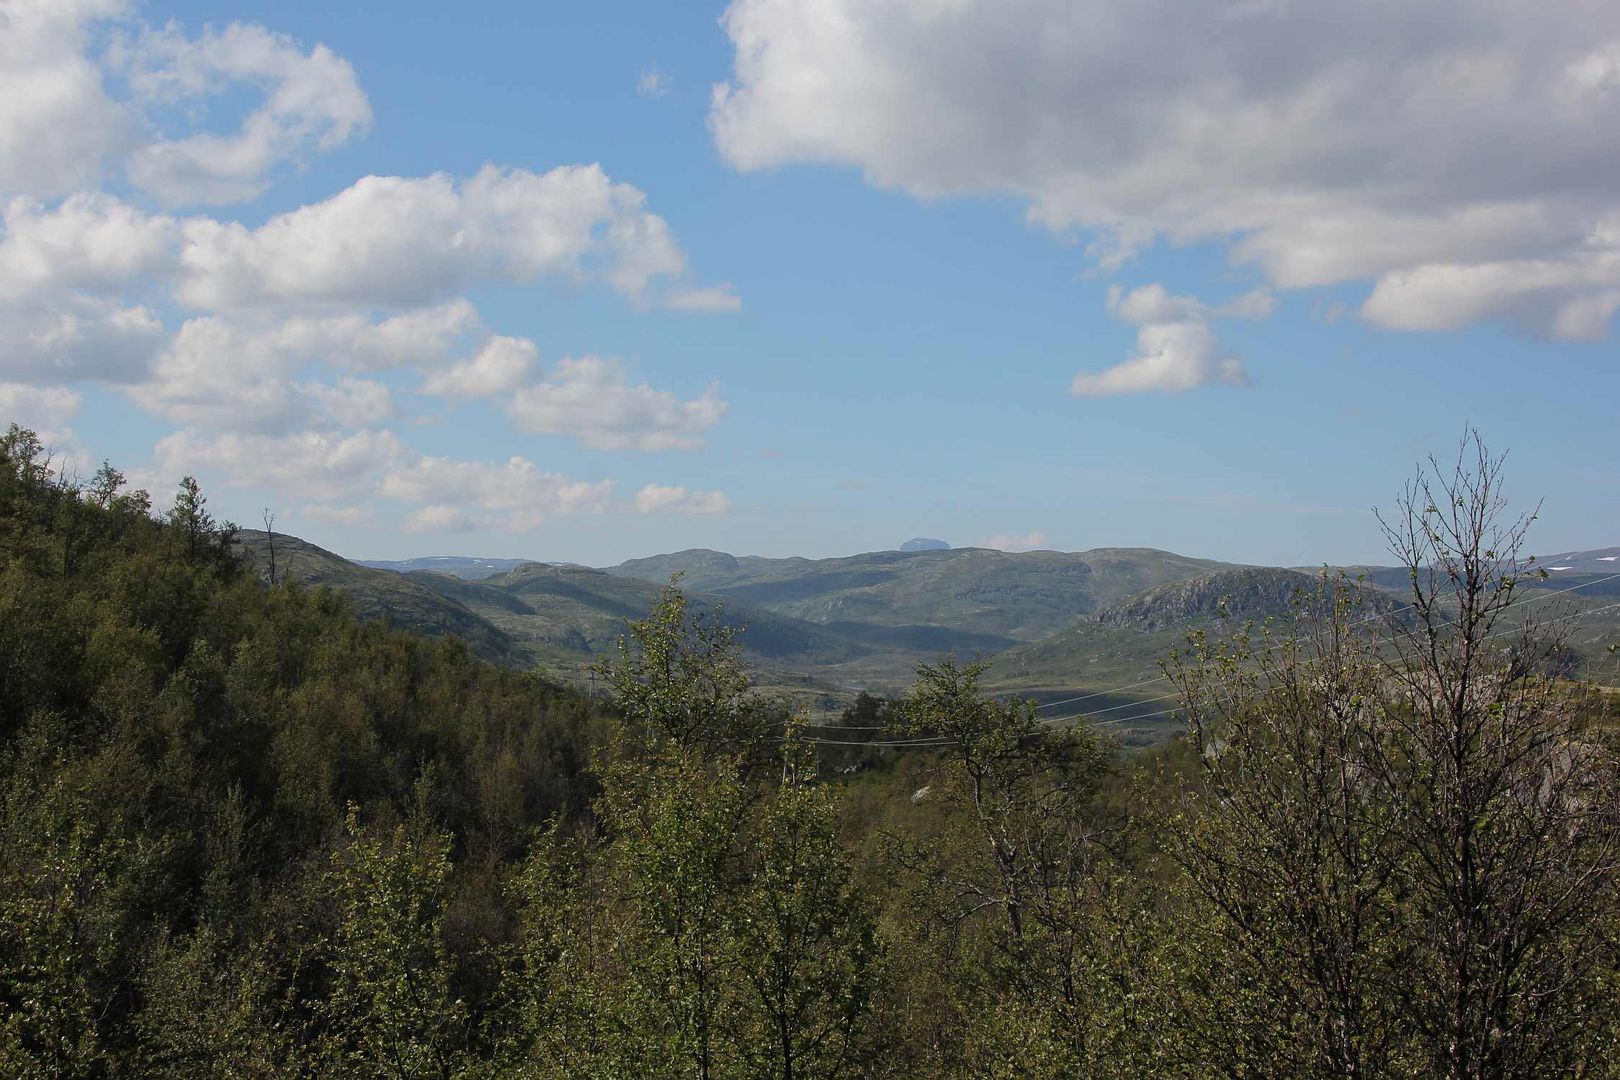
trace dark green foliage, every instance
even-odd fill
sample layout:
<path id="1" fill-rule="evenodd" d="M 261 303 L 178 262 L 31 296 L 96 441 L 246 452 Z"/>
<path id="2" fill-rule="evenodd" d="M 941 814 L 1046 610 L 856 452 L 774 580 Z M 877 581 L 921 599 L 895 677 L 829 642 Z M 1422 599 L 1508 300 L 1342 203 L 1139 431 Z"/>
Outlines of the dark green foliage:
<path id="1" fill-rule="evenodd" d="M 33 435 L 15 428 L 0 438 L 0 1076 L 673 1078 L 955 1077 L 1611 1076 L 1617 1041 L 1617 696 L 1567 682 L 1567 652 L 1510 612 L 1516 591 L 1484 550 L 1456 557 L 1453 596 L 1421 591 L 1378 639 L 1348 582 L 1296 597 L 1294 575 L 1233 574 L 1261 614 L 1289 592 L 1289 620 L 1260 630 L 1196 637 L 1176 675 L 1190 736 L 1128 758 L 1092 727 L 1043 721 L 1032 702 L 987 694 L 982 664 L 924 663 L 905 697 L 860 696 L 836 725 L 805 724 L 753 689 L 737 631 L 670 583 L 600 669 L 613 709 L 480 657 L 501 634 L 462 603 L 485 584 L 387 577 L 385 610 L 464 613 L 475 644 L 398 633 L 310 577 L 349 565 L 276 536 L 276 575 L 255 572 L 251 554 L 271 541 L 215 522 L 193 481 L 159 512 L 107 465 L 85 484 L 58 478 Z M 1444 518 L 1423 499 L 1409 543 L 1445 566 Z M 1202 611 L 1226 594 L 1221 583 L 1156 594 Z M 540 569 L 506 576 L 560 594 L 581 575 Z M 726 556 L 694 567 L 714 578 L 751 569 Z M 785 570 L 764 584 L 794 595 L 811 587 Z M 646 601 L 651 585 L 596 575 Z M 1154 647 L 1164 632 L 1117 628 Z"/>
<path id="2" fill-rule="evenodd" d="M 144 493 L 125 494 L 110 467 L 82 488 L 55 478 L 31 434 L 14 428 L 0 440 L 0 1072 L 9 1075 L 111 1075 L 137 1067 L 173 1075 L 249 1075 L 311 1067 L 339 1046 L 343 1062 L 368 1052 L 378 1020 L 343 1002 L 373 996 L 355 977 L 394 978 L 379 962 L 423 968 L 450 999 L 481 1000 L 493 991 L 483 953 L 510 930 L 510 913 L 489 885 L 491 870 L 524 854 L 535 825 L 557 814 L 579 819 L 595 792 L 586 768 L 593 707 L 526 675 L 485 665 L 454 641 L 423 642 L 356 619 L 338 594 L 286 584 L 271 588 L 241 568 L 194 482 L 184 483 L 173 507 L 154 519 Z M 436 1069 L 473 1036 L 438 1014 L 431 1030 L 410 1032 Z M 406 931 L 401 912 L 416 920 L 417 953 L 376 938 L 376 926 Z M 360 874 L 420 886 L 399 901 L 357 882 Z"/>

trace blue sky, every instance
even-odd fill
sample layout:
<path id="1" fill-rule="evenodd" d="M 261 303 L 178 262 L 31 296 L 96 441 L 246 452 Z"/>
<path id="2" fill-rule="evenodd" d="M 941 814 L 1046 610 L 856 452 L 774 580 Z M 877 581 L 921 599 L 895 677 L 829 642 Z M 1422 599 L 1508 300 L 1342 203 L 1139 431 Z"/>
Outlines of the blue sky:
<path id="1" fill-rule="evenodd" d="M 1610 323 L 1620 299 L 1620 191 L 1615 186 L 1620 16 L 1573 4 L 1564 39 L 1526 43 L 1507 6 L 1457 5 L 1452 24 L 1404 26 L 1401 15 L 1234 3 L 1211 28 L 1198 21 L 1220 5 L 1115 7 L 1106 25 L 1082 24 L 1071 5 L 742 0 L 735 4 L 514 4 L 147 3 L 17 1 L 3 55 L 31 57 L 0 131 L 0 189 L 11 202 L 0 250 L 0 305 L 17 304 L 0 402 L 78 460 L 109 458 L 164 496 L 181 470 L 199 474 L 217 512 L 250 525 L 270 506 L 282 528 L 356 558 L 462 552 L 604 563 L 684 547 L 814 557 L 890 547 L 915 534 L 1012 547 L 1151 546 L 1229 560 L 1293 564 L 1378 560 L 1382 547 L 1370 507 L 1389 504 L 1420 455 L 1448 452 L 1469 422 L 1510 457 L 1513 494 L 1545 503 L 1535 545 L 1543 551 L 1612 545 L 1620 538 L 1619 373 Z M 452 340 L 407 359 L 360 339 L 379 323 L 451 305 Z M 367 177 L 404 177 L 396 204 L 344 199 Z M 70 117 L 96 117 L 75 146 L 39 148 Z M 543 178 L 565 166 L 599 166 L 561 196 Z M 409 209 L 451 199 L 440 240 Z M 276 221 L 343 205 L 282 243 Z M 1381 20 L 1366 41 L 1333 20 Z M 77 337 L 63 345 L 42 331 L 71 318 Z M 390 256 L 391 234 L 424 233 Z M 561 257 L 548 228 L 574 237 Z"/>

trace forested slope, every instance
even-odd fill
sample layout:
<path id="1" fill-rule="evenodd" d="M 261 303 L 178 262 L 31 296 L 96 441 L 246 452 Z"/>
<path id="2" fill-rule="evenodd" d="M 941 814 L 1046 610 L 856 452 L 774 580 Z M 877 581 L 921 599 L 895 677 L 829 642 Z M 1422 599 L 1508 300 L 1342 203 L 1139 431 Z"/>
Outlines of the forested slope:
<path id="1" fill-rule="evenodd" d="M 342 593 L 288 582 L 270 589 L 234 556 L 230 532 L 213 523 L 193 486 L 156 518 L 142 493 L 123 493 L 109 468 L 78 492 L 54 482 L 32 437 L 15 429 L 0 442 L 0 1073 L 10 1076 L 266 1074 L 320 1060 L 322 1032 L 337 1030 L 327 1008 L 355 940 L 341 901 L 341 877 L 360 870 L 344 861 L 358 843 L 392 844 L 396 828 L 442 835 L 455 869 L 443 875 L 439 922 L 453 991 L 472 1003 L 490 991 L 474 955 L 504 932 L 496 869 L 526 849 L 534 825 L 558 814 L 579 818 L 596 791 L 585 765 L 594 707 L 578 696 L 477 659 L 460 641 L 422 639 L 358 619 Z"/>
<path id="2" fill-rule="evenodd" d="M 1620 1030 L 1620 771 L 1613 695 L 1560 677 L 1561 622 L 1524 617 L 1515 561 L 1523 527 L 1494 528 L 1493 466 L 1413 491 L 1411 564 L 1455 569 L 1423 580 L 1402 620 L 1367 619 L 1389 601 L 1335 577 L 1299 598 L 1293 579 L 1241 574 L 1121 608 L 1155 625 L 1154 606 L 1204 613 L 1234 595 L 1258 614 L 1289 593 L 1290 620 L 1249 630 L 1210 618 L 1166 667 L 1185 737 L 1124 758 L 1099 723 L 1051 723 L 1031 702 L 986 695 L 979 665 L 925 664 L 902 699 L 863 698 L 837 722 L 802 723 L 751 687 L 735 631 L 667 586 L 601 670 L 611 709 L 482 659 L 454 637 L 423 639 L 359 617 L 338 592 L 257 572 L 190 483 L 160 512 L 108 467 L 84 485 L 53 477 L 33 436 L 15 429 L 0 439 L 0 1075 L 23 1077 L 831 1078 L 836 1077 L 1613 1077 Z"/>

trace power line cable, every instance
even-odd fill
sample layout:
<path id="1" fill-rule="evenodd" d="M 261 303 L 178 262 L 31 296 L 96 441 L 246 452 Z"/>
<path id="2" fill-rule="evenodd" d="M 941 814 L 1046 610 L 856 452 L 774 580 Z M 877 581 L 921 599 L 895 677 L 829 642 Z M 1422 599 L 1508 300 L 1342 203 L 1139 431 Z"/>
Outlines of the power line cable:
<path id="1" fill-rule="evenodd" d="M 1117 718 L 1092 725 L 1094 727 L 1106 727 L 1170 714 L 1179 710 L 1172 708 L 1158 711 Z M 1585 611 L 1573 612 L 1550 621 L 1554 623 L 1584 616 L 1601 614 L 1620 609 L 1620 603 Z M 1490 640 L 1513 635 L 1521 632 L 1523 628 L 1514 628 L 1486 636 L 1482 640 Z M 1077 713 L 1069 716 L 1051 719 L 1042 723 L 1056 724 L 1066 720 L 1083 719 L 1092 714 Z M 1159 698 L 1149 700 L 1160 700 L 1177 695 L 1164 695 Z M 1599 582 L 1586 583 L 1595 584 Z"/>
<path id="2" fill-rule="evenodd" d="M 831 745 L 865 747 L 933 747 L 951 745 L 953 740 L 936 737 L 907 740 L 864 741 L 854 740 L 837 740 L 818 737 L 798 740 L 811 745 Z M 1069 721 L 1084 719 L 1115 711 L 1178 697 L 1177 692 L 1129 702 L 1093 712 L 1081 712 L 1059 717 L 1039 719 L 1039 723 L 1051 727 Z M 1178 711 L 1175 707 L 1090 723 L 1093 728 L 1109 727 L 1172 714 Z M 1620 578 L 1620 572 L 1528 599 L 1526 604 L 1563 595 Z M 1167 679 L 1162 673 L 1156 678 L 1058 702 L 1051 702 L 1039 707 L 1101 697 Z M 884 725 L 848 725 L 803 722 L 797 726 L 839 731 L 890 730 Z M 1572 612 L 1554 619 L 1554 623 L 1620 609 L 1620 603 L 1594 609 Z M 1490 640 L 1520 633 L 1523 628 L 1514 628 L 1489 635 L 1482 640 Z M 1358 622 L 1367 622 L 1383 613 L 1377 613 Z M 1045 731 L 1032 731 L 1030 735 L 1043 735 Z"/>
<path id="3" fill-rule="evenodd" d="M 1125 690 L 1139 688 L 1168 678 L 1162 674 L 1135 683 L 1065 699 L 1061 699 L 1040 704 L 1037 709 L 1045 709 L 1060 705 L 1110 696 Z M 1570 587 L 1534 596 L 1520 602 L 1521 606 L 1549 599 L 1582 589 L 1620 579 L 1620 572 L 1589 581 L 1579 583 Z M 1374 612 L 1350 625 L 1361 625 L 1383 616 L 1386 612 Z"/>

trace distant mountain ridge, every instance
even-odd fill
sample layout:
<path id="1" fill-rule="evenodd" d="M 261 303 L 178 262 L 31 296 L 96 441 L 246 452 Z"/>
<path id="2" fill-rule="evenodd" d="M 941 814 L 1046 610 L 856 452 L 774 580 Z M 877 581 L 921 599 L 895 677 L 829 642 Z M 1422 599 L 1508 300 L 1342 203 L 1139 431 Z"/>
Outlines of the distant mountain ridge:
<path id="1" fill-rule="evenodd" d="M 1584 573 L 1601 574 L 1620 573 L 1620 546 L 1599 549 L 1567 552 L 1557 555 L 1537 557 L 1536 564 L 1552 573 Z"/>
<path id="2" fill-rule="evenodd" d="M 532 560 L 513 558 L 485 558 L 461 556 L 427 556 L 400 560 L 352 560 L 358 565 L 401 573 L 409 573 L 419 571 L 432 571 L 450 574 L 460 578 L 476 580 L 512 570 Z"/>
<path id="3" fill-rule="evenodd" d="M 358 564 L 292 537 L 275 536 L 278 576 L 346 591 L 359 614 L 425 634 L 454 634 L 490 660 L 518 666 L 542 665 L 553 674 L 585 685 L 595 662 L 613 650 L 628 621 L 646 613 L 675 574 L 694 609 L 745 627 L 740 639 L 761 687 L 808 711 L 836 708 L 860 690 L 893 694 L 910 683 L 917 663 L 945 653 L 993 660 L 988 683 L 995 691 L 1055 701 L 1081 698 L 1089 710 L 1132 709 L 1114 714 L 1117 732 L 1131 742 L 1152 741 L 1174 726 L 1159 678 L 1159 661 L 1195 627 L 1211 625 L 1222 610 L 1239 621 L 1286 615 L 1297 592 L 1315 587 L 1320 571 L 1234 565 L 1149 548 L 1103 548 L 1080 552 L 1007 552 L 978 548 L 894 550 L 823 559 L 740 556 L 708 549 L 677 551 L 596 569 L 576 565 L 453 556 Z M 1591 610 L 1596 620 L 1578 647 L 1595 656 L 1620 634 L 1620 616 L 1606 614 L 1620 590 L 1620 549 L 1600 549 L 1541 560 L 1550 577 L 1526 583 L 1535 592 L 1579 591 L 1557 601 Z M 1345 570 L 1383 592 L 1392 607 L 1409 587 L 1409 574 L 1398 567 L 1352 567 Z M 268 536 L 244 530 L 238 546 L 264 570 L 268 564 Z"/>
<path id="4" fill-rule="evenodd" d="M 1070 553 L 1050 551 L 1010 553 L 980 547 L 908 552 L 889 551 L 826 559 L 738 557 L 701 548 L 629 561 L 605 569 L 608 574 L 662 582 L 678 571 L 687 586 L 781 614 L 824 624 L 854 622 L 893 627 L 908 626 L 947 627 L 1019 641 L 1037 640 L 1089 613 L 1151 587 L 1232 566 L 1146 548 L 1109 548 Z"/>
<path id="5" fill-rule="evenodd" d="M 1148 587 L 1209 572 L 1228 565 L 1149 549 L 1011 553 L 975 548 L 877 552 L 835 559 L 766 558 L 699 549 L 671 553 L 600 569 L 517 560 L 507 569 L 486 573 L 498 560 L 450 557 L 356 564 L 293 537 L 275 536 L 280 577 L 343 589 L 363 617 L 385 617 L 402 628 L 464 636 L 481 654 L 504 663 L 535 665 L 583 682 L 595 660 L 613 649 L 628 620 L 644 615 L 675 573 L 694 608 L 746 627 L 741 640 L 764 686 L 808 701 L 833 701 L 862 687 L 892 693 L 909 684 L 917 662 L 941 655 L 990 656 L 1038 639 Z M 238 544 L 265 570 L 269 543 L 264 533 L 243 533 Z"/>

